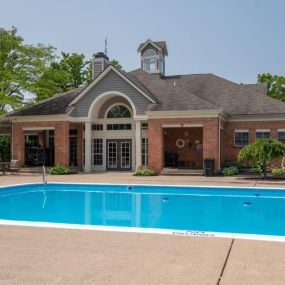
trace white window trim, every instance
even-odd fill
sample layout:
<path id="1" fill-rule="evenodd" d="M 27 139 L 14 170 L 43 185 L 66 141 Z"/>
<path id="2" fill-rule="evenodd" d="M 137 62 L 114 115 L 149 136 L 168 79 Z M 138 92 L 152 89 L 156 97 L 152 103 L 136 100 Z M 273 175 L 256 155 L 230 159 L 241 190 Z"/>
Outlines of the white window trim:
<path id="1" fill-rule="evenodd" d="M 142 56 L 145 58 L 153 58 L 153 57 L 158 55 L 156 51 L 152 48 L 149 48 L 144 51 Z M 146 55 L 146 52 L 149 51 L 149 50 L 154 52 L 154 54 L 152 55 Z"/>
<path id="2" fill-rule="evenodd" d="M 256 132 L 270 132 L 271 134 L 271 130 L 269 129 L 256 129 Z"/>
<path id="3" fill-rule="evenodd" d="M 240 147 L 238 148 L 246 146 L 248 144 L 243 145 L 237 145 L 236 142 L 236 133 L 247 133 L 249 134 L 249 130 L 247 129 L 235 129 L 234 132 L 234 147 Z M 249 144 L 249 136 L 248 137 L 248 142 Z"/>
<path id="4" fill-rule="evenodd" d="M 236 129 L 234 130 L 235 134 L 237 131 L 237 133 L 244 132 L 245 134 L 245 132 L 249 133 L 249 130 L 247 129 Z"/>
<path id="5" fill-rule="evenodd" d="M 255 139 L 257 134 L 257 133 L 261 132 L 262 133 L 270 133 L 270 137 L 269 137 L 271 140 L 272 134 L 270 129 L 256 129 L 255 135 Z"/>
<path id="6" fill-rule="evenodd" d="M 131 109 L 127 104 L 123 103 L 115 103 L 111 105 L 107 108 L 107 109 L 104 115 L 104 118 L 107 119 L 129 119 L 133 118 L 133 113 Z M 114 107 L 116 106 L 122 106 L 126 107 L 129 111 L 131 115 L 131 117 L 129 118 L 107 118 L 107 116 L 110 110 Z"/>

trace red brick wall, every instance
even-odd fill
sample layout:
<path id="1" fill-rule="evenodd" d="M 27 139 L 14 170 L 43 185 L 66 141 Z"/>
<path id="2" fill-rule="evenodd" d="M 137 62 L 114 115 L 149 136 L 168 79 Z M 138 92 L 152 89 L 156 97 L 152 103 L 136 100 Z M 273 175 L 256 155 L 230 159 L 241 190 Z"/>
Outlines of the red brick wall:
<path id="1" fill-rule="evenodd" d="M 24 151 L 25 147 L 24 142 L 24 133 L 23 128 L 44 127 L 42 128 L 51 127 L 55 127 L 55 164 L 61 164 L 59 165 L 69 166 L 69 122 L 46 122 L 13 122 L 12 127 L 12 159 L 20 160 L 23 165 L 24 161 Z"/>
<path id="2" fill-rule="evenodd" d="M 11 131 L 11 126 L 1 126 L 0 124 L 0 134 L 4 134 L 11 133 L 12 129 Z"/>
<path id="3" fill-rule="evenodd" d="M 23 127 L 21 123 L 13 123 L 12 126 L 12 148 L 11 146 L 12 152 L 12 159 L 21 161 L 21 164 L 24 164 L 24 149 L 25 151 L 24 144 L 24 134 Z"/>
<path id="4" fill-rule="evenodd" d="M 203 158 L 214 158 L 216 171 L 219 169 L 219 137 L 218 133 L 219 125 L 219 118 L 194 118 L 192 119 L 150 119 L 148 122 L 148 128 L 149 150 L 149 166 L 155 169 L 159 173 L 164 165 L 164 152 L 163 135 L 163 131 L 162 124 L 181 124 L 182 127 L 184 123 L 185 124 L 203 124 Z"/>
<path id="5" fill-rule="evenodd" d="M 225 122 L 223 133 L 224 133 L 223 140 L 223 149 L 224 147 L 222 161 L 236 160 L 239 152 L 241 148 L 234 146 L 234 133 L 235 129 L 249 129 L 249 143 L 255 142 L 256 129 L 271 129 L 271 138 L 277 139 L 277 133 L 278 129 L 285 129 L 285 121 L 278 121 L 264 122 Z"/>
<path id="6" fill-rule="evenodd" d="M 69 166 L 69 122 L 62 122 L 55 124 L 55 165 L 58 165 Z"/>

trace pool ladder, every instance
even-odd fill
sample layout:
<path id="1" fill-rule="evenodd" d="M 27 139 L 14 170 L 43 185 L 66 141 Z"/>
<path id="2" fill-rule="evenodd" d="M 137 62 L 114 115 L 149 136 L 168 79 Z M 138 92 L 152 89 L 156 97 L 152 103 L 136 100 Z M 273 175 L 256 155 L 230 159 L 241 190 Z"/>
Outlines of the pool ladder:
<path id="1" fill-rule="evenodd" d="M 43 176 L 42 179 L 43 177 L 43 182 L 46 187 L 47 183 L 47 179 L 45 166 L 43 164 L 42 173 L 43 171 Z"/>

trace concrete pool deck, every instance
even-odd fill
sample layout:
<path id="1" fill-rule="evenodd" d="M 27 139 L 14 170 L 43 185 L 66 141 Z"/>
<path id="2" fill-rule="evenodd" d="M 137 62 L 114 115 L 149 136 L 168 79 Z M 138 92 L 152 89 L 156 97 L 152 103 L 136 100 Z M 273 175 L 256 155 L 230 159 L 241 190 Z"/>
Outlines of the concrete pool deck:
<path id="1" fill-rule="evenodd" d="M 0 284 L 125 284 L 217 284 L 223 285 L 242 284 L 258 285 L 265 284 L 284 284 L 285 276 L 284 264 L 285 256 L 285 243 L 221 238 L 191 237 L 150 234 L 92 231 L 44 228 L 11 226 L 0 226 L 0 246 L 1 250 L 0 267 Z M 134 177 L 129 173 L 102 173 L 100 174 L 83 174 L 64 176 L 48 176 L 48 181 L 53 182 L 118 183 L 131 183 L 191 185 L 217 185 L 246 187 L 255 185 L 261 187 L 285 187 L 285 181 L 257 181 L 240 177 L 197 177 L 175 176 Z M 0 185 L 7 185 L 42 181 L 41 175 L 20 174 L 0 176 Z"/>

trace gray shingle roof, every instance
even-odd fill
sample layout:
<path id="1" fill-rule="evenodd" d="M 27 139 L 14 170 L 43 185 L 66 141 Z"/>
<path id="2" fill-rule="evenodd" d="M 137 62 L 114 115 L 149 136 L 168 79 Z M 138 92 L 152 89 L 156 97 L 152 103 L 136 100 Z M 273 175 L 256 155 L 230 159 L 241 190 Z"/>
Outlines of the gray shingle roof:
<path id="1" fill-rule="evenodd" d="M 212 74 L 201 74 L 181 75 L 160 77 L 159 75 L 149 74 L 140 69 L 137 69 L 129 73 L 143 83 L 161 103 L 151 110 L 181 110 L 214 109 L 222 109 L 230 115 L 269 114 L 274 114 L 285 113 L 285 103 L 267 96 L 267 90 L 265 85 L 259 84 L 248 84 L 240 85 Z M 204 104 L 200 101 L 196 99 L 202 99 Z"/>
<path id="2" fill-rule="evenodd" d="M 141 49 L 147 42 L 152 43 L 161 49 L 164 50 L 165 54 L 168 55 L 167 45 L 165 41 L 152 41 L 149 39 L 145 42 L 140 44 L 137 50 L 140 51 L 141 51 Z"/>
<path id="3" fill-rule="evenodd" d="M 129 72 L 121 71 L 128 79 L 149 96 L 155 100 L 158 104 L 149 104 L 149 110 L 154 111 L 204 110 L 212 110 L 223 109 L 228 115 L 239 115 L 280 114 L 285 114 L 285 103 L 267 96 L 266 86 L 259 84 L 248 84 L 240 85 L 212 74 L 196 74 L 186 75 L 166 76 L 162 77 L 157 74 L 150 74 L 140 69 Z M 55 95 L 30 107 L 17 110 L 8 115 L 26 116 L 35 115 L 51 115 L 64 114 L 68 113 L 71 109 L 70 103 L 78 96 L 85 87 L 80 87 L 65 93 Z"/>
<path id="4" fill-rule="evenodd" d="M 13 112 L 9 115 L 19 116 L 23 116 L 44 115 L 53 115 L 64 114 L 68 113 L 71 109 L 72 107 L 68 105 L 76 98 L 85 87 L 79 87 L 77 88 L 72 90 L 64 93 L 55 94 L 55 95 L 49 98 L 29 107 L 20 109 Z"/>

